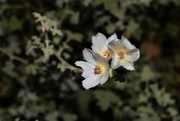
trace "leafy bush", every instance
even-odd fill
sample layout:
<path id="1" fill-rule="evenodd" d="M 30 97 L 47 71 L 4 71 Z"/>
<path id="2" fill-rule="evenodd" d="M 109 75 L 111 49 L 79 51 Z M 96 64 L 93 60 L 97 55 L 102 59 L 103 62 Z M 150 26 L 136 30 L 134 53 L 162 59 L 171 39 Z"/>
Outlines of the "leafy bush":
<path id="1" fill-rule="evenodd" d="M 0 73 L 1 77 L 0 84 L 0 121 L 24 121 L 85 121 L 107 121 L 111 120 L 116 121 L 166 121 L 170 120 L 175 121 L 180 121 L 179 103 L 180 98 L 179 93 L 180 75 L 179 77 L 180 64 L 179 45 L 180 31 L 179 14 L 180 8 L 180 4 L 179 0 L 57 0 L 53 1 L 47 0 L 42 1 L 34 0 L 29 1 L 17 0 L 0 0 L 0 11 Z M 74 65 L 74 61 L 82 60 L 82 50 L 86 47 L 90 48 L 91 44 L 91 37 L 99 32 L 108 36 L 116 33 L 119 38 L 123 35 L 127 37 L 130 41 L 140 49 L 141 55 L 140 59 L 135 64 L 136 71 L 127 71 L 120 69 L 120 74 L 118 79 L 109 79 L 106 84 L 98 86 L 92 89 L 88 90 L 83 89 L 81 82 L 83 79 L 81 76 L 81 70 Z"/>

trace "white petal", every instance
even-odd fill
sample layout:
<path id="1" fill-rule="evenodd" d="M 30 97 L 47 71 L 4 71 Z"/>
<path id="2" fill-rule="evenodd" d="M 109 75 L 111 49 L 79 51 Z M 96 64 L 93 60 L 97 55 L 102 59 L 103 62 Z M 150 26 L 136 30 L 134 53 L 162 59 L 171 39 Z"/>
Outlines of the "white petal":
<path id="1" fill-rule="evenodd" d="M 100 51 L 96 46 L 92 45 L 92 47 L 91 47 L 94 52 L 100 54 L 101 52 Z"/>
<path id="2" fill-rule="evenodd" d="M 87 78 L 91 77 L 95 75 L 94 70 L 95 69 L 87 69 L 83 70 L 83 73 L 81 75 L 82 77 Z"/>
<path id="3" fill-rule="evenodd" d="M 83 69 L 94 69 L 95 66 L 93 64 L 83 61 L 77 61 L 76 60 L 75 65 L 81 67 Z"/>
<path id="4" fill-rule="evenodd" d="M 94 65 L 84 61 L 77 61 L 76 60 L 75 65 L 81 67 L 83 70 L 82 76 L 85 78 L 87 78 L 94 75 L 94 70 L 95 66 Z"/>
<path id="5" fill-rule="evenodd" d="M 135 49 L 135 46 L 130 43 L 129 40 L 122 35 L 121 39 L 122 43 L 126 48 L 130 50 Z"/>
<path id="6" fill-rule="evenodd" d="M 105 44 L 107 40 L 107 39 L 102 33 L 98 33 L 97 35 L 92 37 L 92 41 L 93 45 L 94 45 L 100 49 L 98 50 L 102 50 L 104 45 L 105 45 Z"/>
<path id="7" fill-rule="evenodd" d="M 108 46 L 109 42 L 113 41 L 117 41 L 118 39 L 116 34 L 115 33 L 109 37 L 106 41 L 104 45 L 100 45 L 102 46 L 102 51 L 104 51 L 108 50 Z"/>
<path id="8" fill-rule="evenodd" d="M 108 42 L 110 42 L 114 40 L 118 40 L 117 35 L 115 33 L 108 38 Z"/>
<path id="9" fill-rule="evenodd" d="M 100 83 L 100 79 L 101 75 L 97 75 L 87 78 L 83 81 L 82 80 L 82 84 L 85 89 L 89 89 L 93 87 L 94 87 Z"/>
<path id="10" fill-rule="evenodd" d="M 95 53 L 95 55 L 97 59 L 98 64 L 102 64 L 108 72 L 109 69 L 109 66 L 108 59 L 104 58 L 101 56 Z"/>
<path id="11" fill-rule="evenodd" d="M 109 72 L 104 73 L 101 77 L 100 82 L 102 84 L 103 84 L 107 81 L 109 76 Z"/>
<path id="12" fill-rule="evenodd" d="M 139 49 L 135 49 L 130 52 L 127 52 L 126 56 L 127 56 L 126 60 L 131 62 L 135 61 L 139 59 L 140 55 Z"/>
<path id="13" fill-rule="evenodd" d="M 122 66 L 128 70 L 135 70 L 134 67 L 134 66 L 133 62 L 129 62 L 125 60 L 123 60 L 121 64 Z"/>
<path id="14" fill-rule="evenodd" d="M 115 54 L 111 62 L 111 68 L 114 69 L 118 69 L 116 68 L 120 67 L 120 63 L 119 56 Z"/>
<path id="15" fill-rule="evenodd" d="M 121 42 L 122 41 L 114 41 L 116 40 L 111 41 L 108 45 L 109 49 L 113 51 L 115 55 L 116 51 L 122 50 L 120 49 L 123 49 L 123 46 Z"/>
<path id="16" fill-rule="evenodd" d="M 94 65 L 96 65 L 97 64 L 95 59 L 92 54 L 91 50 L 85 48 L 83 51 L 83 55 L 86 61 Z"/>

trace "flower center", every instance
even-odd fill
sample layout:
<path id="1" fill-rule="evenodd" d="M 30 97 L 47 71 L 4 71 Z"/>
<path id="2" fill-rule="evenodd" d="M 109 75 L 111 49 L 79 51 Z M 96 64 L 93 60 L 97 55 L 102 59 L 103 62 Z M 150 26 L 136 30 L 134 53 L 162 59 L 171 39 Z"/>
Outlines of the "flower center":
<path id="1" fill-rule="evenodd" d="M 106 58 L 109 58 L 110 56 L 110 50 L 107 50 L 103 52 L 103 56 Z"/>
<path id="2" fill-rule="evenodd" d="M 101 74 L 102 72 L 102 70 L 100 66 L 95 66 L 94 71 L 95 74 Z"/>
<path id="3" fill-rule="evenodd" d="M 122 60 L 124 57 L 124 51 L 120 50 L 117 54 Z"/>

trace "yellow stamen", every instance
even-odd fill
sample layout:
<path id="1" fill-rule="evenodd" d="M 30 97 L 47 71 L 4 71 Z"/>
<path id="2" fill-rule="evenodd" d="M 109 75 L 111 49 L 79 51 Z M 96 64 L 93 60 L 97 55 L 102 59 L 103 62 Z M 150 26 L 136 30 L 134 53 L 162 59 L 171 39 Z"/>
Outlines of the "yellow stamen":
<path id="1" fill-rule="evenodd" d="M 108 58 L 110 57 L 110 50 L 107 50 L 103 52 L 103 57 Z"/>
<path id="2" fill-rule="evenodd" d="M 96 65 L 94 69 L 94 73 L 97 74 L 103 74 L 106 70 L 106 68 L 104 66 L 104 65 L 99 64 L 101 65 Z"/>

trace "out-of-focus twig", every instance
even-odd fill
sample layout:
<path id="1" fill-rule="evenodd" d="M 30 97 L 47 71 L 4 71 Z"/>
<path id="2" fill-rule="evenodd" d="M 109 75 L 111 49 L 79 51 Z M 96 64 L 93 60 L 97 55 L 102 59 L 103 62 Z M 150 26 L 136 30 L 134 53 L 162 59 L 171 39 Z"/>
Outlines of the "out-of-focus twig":
<path id="1" fill-rule="evenodd" d="M 3 13 L 4 11 L 11 10 L 15 10 L 24 8 L 29 9 L 36 10 L 36 8 L 35 7 L 30 5 L 31 4 L 25 3 L 27 4 L 20 4 L 6 5 L 0 5 L 0 13 Z"/>
<path id="2" fill-rule="evenodd" d="M 25 59 L 12 54 L 13 53 L 11 53 L 0 47 L 0 52 L 4 54 L 10 58 L 14 60 L 18 61 L 24 64 L 27 64 L 28 62 L 29 61 Z"/>
<path id="3" fill-rule="evenodd" d="M 74 66 L 65 61 L 59 54 L 60 53 L 54 52 L 54 54 L 59 61 L 65 66 L 65 68 L 69 69 L 75 72 L 80 72 L 81 74 L 82 70 L 81 69 Z"/>

